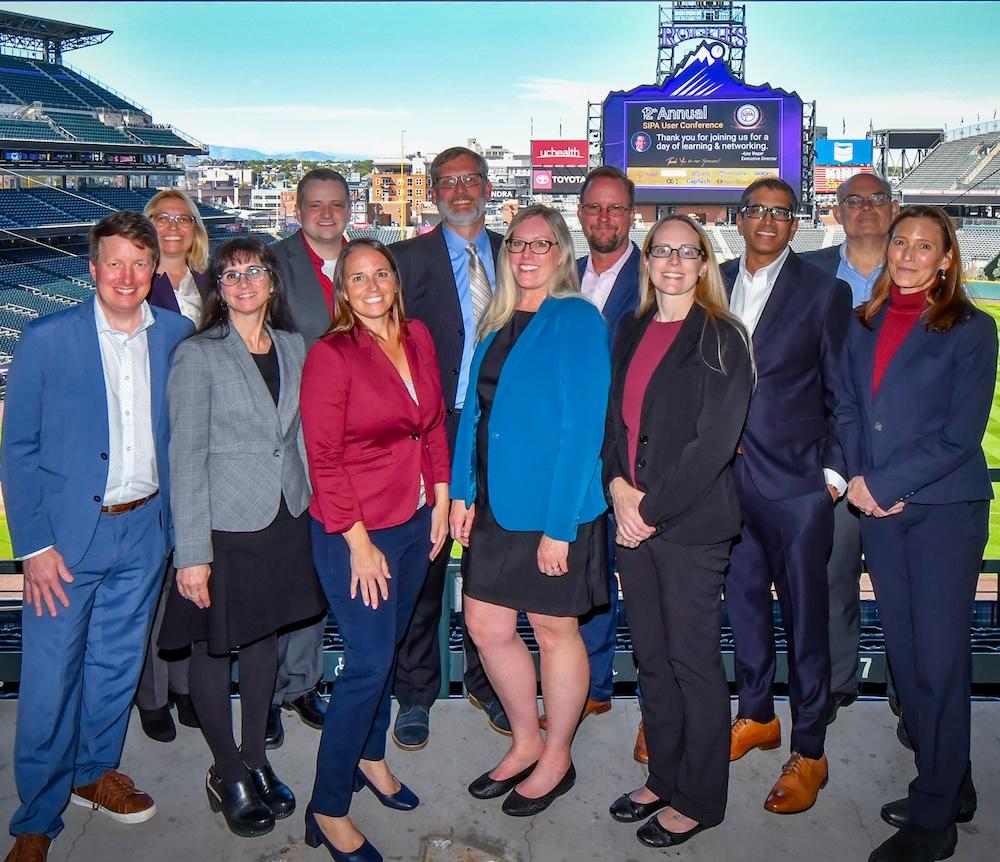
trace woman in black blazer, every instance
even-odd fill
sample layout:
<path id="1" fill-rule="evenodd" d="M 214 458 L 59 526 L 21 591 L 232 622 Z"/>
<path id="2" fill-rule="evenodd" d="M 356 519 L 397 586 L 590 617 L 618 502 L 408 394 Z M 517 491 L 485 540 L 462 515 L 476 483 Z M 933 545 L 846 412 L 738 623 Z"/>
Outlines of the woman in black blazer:
<path id="1" fill-rule="evenodd" d="M 732 541 L 740 530 L 741 514 L 730 469 L 748 410 L 754 376 L 750 342 L 741 324 L 729 313 L 723 283 L 710 242 L 698 224 L 686 216 L 672 215 L 659 219 L 643 242 L 639 308 L 619 324 L 613 351 L 613 379 L 604 450 L 604 482 L 617 521 L 618 564 L 643 694 L 642 712 L 651 768 L 646 784 L 614 801 L 610 815 L 622 823 L 650 818 L 636 833 L 642 843 L 656 847 L 675 846 L 723 820 L 728 792 L 730 695 L 721 658 L 721 593 Z"/>
<path id="2" fill-rule="evenodd" d="M 838 430 L 849 471 L 848 500 L 862 512 L 861 531 L 865 555 L 877 597 L 887 654 L 907 731 L 915 752 L 917 776 L 910 784 L 908 796 L 883 806 L 882 818 L 900 830 L 872 853 L 871 862 L 926 862 L 951 857 L 957 841 L 955 822 L 971 820 L 977 804 L 970 769 L 970 616 L 987 536 L 991 484 L 981 444 L 992 404 L 997 366 L 997 332 L 994 320 L 971 304 L 964 288 L 956 233 L 948 215 L 938 207 L 910 206 L 903 209 L 891 225 L 886 267 L 868 302 L 859 307 L 842 355 L 844 388 L 836 412 Z"/>

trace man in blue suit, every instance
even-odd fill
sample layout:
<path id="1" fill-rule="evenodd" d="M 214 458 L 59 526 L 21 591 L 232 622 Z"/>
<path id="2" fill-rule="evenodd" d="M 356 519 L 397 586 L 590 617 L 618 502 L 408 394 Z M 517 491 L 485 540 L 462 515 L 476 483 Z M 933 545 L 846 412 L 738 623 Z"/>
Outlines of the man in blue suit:
<path id="1" fill-rule="evenodd" d="M 615 167 L 605 165 L 594 169 L 587 175 L 581 188 L 578 218 L 589 248 L 589 254 L 577 260 L 582 292 L 603 314 L 613 339 L 618 322 L 627 314 L 633 312 L 637 306 L 640 250 L 629 238 L 629 229 L 633 221 L 635 201 L 635 185 L 624 173 Z M 587 650 L 590 668 L 590 687 L 581 720 L 592 714 L 602 714 L 610 710 L 613 690 L 613 668 L 618 602 L 618 585 L 615 576 L 614 527 L 609 527 L 609 552 L 610 604 L 594 610 L 581 620 L 580 631 Z"/>
<path id="2" fill-rule="evenodd" d="M 9 827 L 16 840 L 7 862 L 44 861 L 50 842 L 63 828 L 61 813 L 69 801 L 101 811 L 121 823 L 141 823 L 156 814 L 154 801 L 117 770 L 150 622 L 170 545 L 168 444 L 169 426 L 164 394 L 173 348 L 194 329 L 190 322 L 176 313 L 151 309 L 146 302 L 159 253 L 156 229 L 140 213 L 118 212 L 100 221 L 90 233 L 90 270 L 97 296 L 74 308 L 43 317 L 24 328 L 8 378 L 0 467 L 14 552 L 23 562 L 22 662 L 14 759 L 15 778 L 21 803 Z"/>
<path id="3" fill-rule="evenodd" d="M 765 808 L 776 813 L 796 813 L 811 808 L 829 773 L 824 748 L 830 683 L 829 608 L 826 566 L 832 542 L 834 504 L 846 488 L 846 467 L 834 424 L 839 359 L 850 320 L 851 300 L 849 285 L 798 258 L 788 247 L 797 227 L 795 191 L 779 178 L 763 178 L 743 191 L 737 224 L 746 244 L 745 254 L 722 267 L 731 296 L 729 305 L 751 334 L 758 379 L 733 471 L 744 516 L 743 531 L 733 550 L 725 595 L 735 643 L 735 674 L 740 703 L 731 736 L 731 760 L 737 760 L 753 748 L 777 748 L 782 740 L 772 698 L 775 662 L 770 586 L 775 584 L 788 646 L 788 683 L 792 717 L 791 756 L 765 802 Z"/>

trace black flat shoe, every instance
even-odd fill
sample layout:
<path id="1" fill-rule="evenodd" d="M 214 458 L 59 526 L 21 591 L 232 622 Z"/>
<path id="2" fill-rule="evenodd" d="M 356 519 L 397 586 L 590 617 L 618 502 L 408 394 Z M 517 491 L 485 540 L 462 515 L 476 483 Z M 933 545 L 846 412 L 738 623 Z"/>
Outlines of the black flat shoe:
<path id="1" fill-rule="evenodd" d="M 296 803 L 294 795 L 290 788 L 278 779 L 269 763 L 265 762 L 264 766 L 260 768 L 247 767 L 257 793 L 266 806 L 270 808 L 275 819 L 282 819 L 291 815 L 295 810 Z"/>
<path id="2" fill-rule="evenodd" d="M 314 688 L 291 701 L 287 701 L 282 705 L 285 709 L 296 712 L 303 723 L 314 729 L 322 730 L 327 707 L 326 703 Z"/>
<path id="3" fill-rule="evenodd" d="M 976 813 L 978 802 L 977 793 L 971 777 L 971 763 L 967 768 L 959 793 L 959 806 L 955 822 L 960 823 L 970 822 Z M 904 828 L 909 825 L 909 802 L 907 797 L 882 805 L 880 813 L 881 818 L 890 825 L 898 829 Z"/>
<path id="4" fill-rule="evenodd" d="M 284 733 L 281 714 L 281 707 L 272 705 L 269 710 L 266 726 L 265 747 L 268 750 L 278 749 L 283 743 L 284 737 Z"/>
<path id="5" fill-rule="evenodd" d="M 151 710 L 142 709 L 137 707 L 142 728 L 147 737 L 159 742 L 167 743 L 173 741 L 176 737 L 176 729 L 168 707 L 163 707 Z"/>
<path id="6" fill-rule="evenodd" d="M 538 798 L 528 798 L 513 790 L 503 803 L 501 811 L 510 816 L 532 816 L 540 813 L 550 806 L 555 799 L 569 791 L 575 784 L 576 775 L 575 766 L 571 763 L 567 772 L 557 785 L 549 792 Z"/>
<path id="7" fill-rule="evenodd" d="M 275 826 L 273 812 L 261 799 L 252 781 L 244 780 L 227 782 L 218 777 L 211 767 L 206 775 L 206 791 L 210 808 L 215 813 L 222 813 L 230 830 L 239 837 L 253 837 L 269 833 Z"/>
<path id="8" fill-rule="evenodd" d="M 404 784 L 400 783 L 400 790 L 391 795 L 382 793 L 368 778 L 359 767 L 355 769 L 354 790 L 358 791 L 364 787 L 368 787 L 383 806 L 396 810 L 407 811 L 415 809 L 419 804 L 419 798 Z"/>
<path id="9" fill-rule="evenodd" d="M 677 846 L 684 843 L 699 833 L 711 827 L 700 823 L 684 833 L 674 833 L 664 828 L 659 822 L 658 818 L 654 815 L 638 829 L 636 834 L 639 841 L 646 846 L 657 848 L 663 848 Z"/>
<path id="10" fill-rule="evenodd" d="M 309 846 L 315 848 L 323 845 L 335 862 L 383 862 L 383 857 L 377 850 L 366 838 L 361 846 L 354 851 L 346 852 L 337 849 L 321 830 L 312 812 L 307 809 L 305 816 L 305 843 Z"/>
<path id="11" fill-rule="evenodd" d="M 507 794 L 519 783 L 529 776 L 538 762 L 532 764 L 517 774 L 506 779 L 493 779 L 488 772 L 481 775 L 468 786 L 468 792 L 475 798 L 482 800 L 496 798 Z"/>
<path id="12" fill-rule="evenodd" d="M 624 823 L 631 823 L 646 819 L 668 805 L 668 801 L 659 799 L 649 803 L 638 803 L 631 799 L 629 793 L 625 793 L 613 802 L 609 811 L 614 820 Z"/>
<path id="13" fill-rule="evenodd" d="M 957 829 L 953 823 L 948 829 L 940 831 L 931 831 L 912 826 L 903 827 L 871 853 L 868 862 L 933 862 L 950 858 L 954 853 L 957 842 Z"/>
<path id="14" fill-rule="evenodd" d="M 180 724 L 192 728 L 200 728 L 200 722 L 199 722 L 191 699 L 188 694 L 181 694 L 168 691 L 168 705 L 172 705 L 176 707 L 177 711 L 177 718 Z"/>

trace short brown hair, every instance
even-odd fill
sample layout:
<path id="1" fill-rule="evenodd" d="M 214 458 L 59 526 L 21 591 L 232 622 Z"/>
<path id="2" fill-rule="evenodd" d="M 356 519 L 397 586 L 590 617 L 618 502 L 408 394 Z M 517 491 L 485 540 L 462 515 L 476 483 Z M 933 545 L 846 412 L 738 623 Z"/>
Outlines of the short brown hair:
<path id="1" fill-rule="evenodd" d="M 432 186 L 436 185 L 440 178 L 441 172 L 445 164 L 463 156 L 471 157 L 476 163 L 478 170 L 482 177 L 484 184 L 488 179 L 488 164 L 482 155 L 466 147 L 456 146 L 441 151 L 434 159 L 429 168 L 430 181 Z"/>
<path id="2" fill-rule="evenodd" d="M 340 183 L 343 187 L 346 201 L 350 202 L 350 189 L 346 178 L 340 173 L 334 169 L 321 167 L 311 169 L 302 176 L 296 187 L 296 207 L 301 209 L 306 187 L 310 181 L 333 182 Z"/>
<path id="3" fill-rule="evenodd" d="M 99 258 L 100 242 L 105 237 L 119 236 L 132 242 L 136 247 L 150 249 L 153 253 L 154 265 L 159 262 L 160 252 L 157 232 L 152 223 L 140 213 L 126 210 L 112 213 L 95 224 L 89 235 L 89 254 L 91 262 L 96 264 Z"/>
<path id="4" fill-rule="evenodd" d="M 635 209 L 635 184 L 622 170 L 610 165 L 601 165 L 588 173 L 580 189 L 579 200 L 582 205 L 587 190 L 593 181 L 602 178 L 614 179 L 622 183 L 627 193 L 630 208 Z"/>

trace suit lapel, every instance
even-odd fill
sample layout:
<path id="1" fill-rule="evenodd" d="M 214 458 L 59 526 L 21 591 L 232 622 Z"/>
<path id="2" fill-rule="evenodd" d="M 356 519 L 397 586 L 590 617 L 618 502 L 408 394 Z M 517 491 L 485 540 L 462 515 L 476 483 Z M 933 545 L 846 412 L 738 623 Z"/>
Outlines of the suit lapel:
<path id="1" fill-rule="evenodd" d="M 99 412 L 98 425 L 102 430 L 106 448 L 109 437 L 108 404 L 103 365 L 94 307 L 97 300 L 93 298 L 80 305 L 76 325 L 76 333 L 81 360 L 80 368 L 83 372 L 83 384 L 89 391 L 88 401 Z"/>
<path id="2" fill-rule="evenodd" d="M 658 396 L 659 382 L 665 379 L 697 348 L 705 317 L 705 311 L 697 304 L 692 307 L 679 330 L 675 340 L 651 375 L 643 397 L 643 402 L 640 414 L 640 425 L 647 419 L 647 413 L 652 407 Z M 650 314 L 650 323 L 654 315 Z"/>
<path id="3" fill-rule="evenodd" d="M 146 330 L 150 377 L 151 395 L 152 428 L 155 436 L 161 418 L 166 387 L 168 368 L 166 342 L 162 326 L 157 323 L 157 311 L 153 309 L 154 323 Z"/>
<path id="4" fill-rule="evenodd" d="M 277 409 L 274 405 L 271 395 L 256 363 L 235 327 L 230 325 L 228 333 L 223 341 L 225 347 L 238 364 L 247 384 L 255 394 L 257 400 L 267 405 L 264 409 L 273 409 L 277 419 Z M 279 371 L 280 367 L 280 354 L 279 356 Z"/>
<path id="5" fill-rule="evenodd" d="M 638 285 L 639 255 L 639 248 L 632 242 L 628 258 L 620 271 L 610 292 L 603 311 L 605 319 L 609 321 L 618 320 L 631 298 L 637 300 L 636 292 Z"/>
<path id="6" fill-rule="evenodd" d="M 280 379 L 277 413 L 280 433 L 284 435 L 290 425 L 298 407 L 299 393 L 299 375 L 293 373 L 289 365 L 289 346 L 287 342 L 285 333 L 273 330 L 270 326 L 265 326 L 275 345 Z"/>
<path id="7" fill-rule="evenodd" d="M 799 280 L 799 266 L 798 259 L 790 252 L 788 257 L 783 264 L 755 328 L 753 338 L 753 345 L 755 350 L 767 341 L 766 335 L 768 331 L 780 317 L 783 309 L 790 306 Z"/>
<path id="8" fill-rule="evenodd" d="M 923 316 L 912 327 L 895 353 L 891 358 L 880 382 L 879 392 L 884 391 L 885 384 L 899 374 L 928 344 L 934 333 L 929 332 L 925 327 Z M 874 344 L 871 352 L 872 360 L 872 372 L 874 368 Z M 868 380 L 872 380 L 873 376 L 869 375 Z M 877 343 L 877 331 L 874 341 Z M 881 319 L 884 326 L 885 317 Z"/>
<path id="9" fill-rule="evenodd" d="M 501 381 L 509 369 L 515 367 L 530 350 L 533 344 L 547 327 L 548 319 L 554 315 L 557 305 L 561 300 L 548 297 L 542 303 L 535 315 L 517 339 L 503 365 L 497 387 L 497 393 L 501 391 Z"/>
<path id="10" fill-rule="evenodd" d="M 308 252 L 305 247 L 305 238 L 301 231 L 294 237 L 289 250 L 293 284 L 285 286 L 286 291 L 295 292 L 310 318 L 329 321 L 331 317 L 323 288 L 317 276 Z"/>
<path id="11" fill-rule="evenodd" d="M 364 345 L 363 339 L 367 339 L 369 355 L 374 366 L 378 368 L 387 378 L 408 407 L 408 412 L 415 416 L 419 413 L 417 406 L 409 392 L 398 370 L 373 337 L 364 332 L 359 332 L 358 335 Z M 408 339 L 404 337 L 402 341 L 410 372 L 415 388 L 417 377 L 415 351 L 407 344 Z"/>

